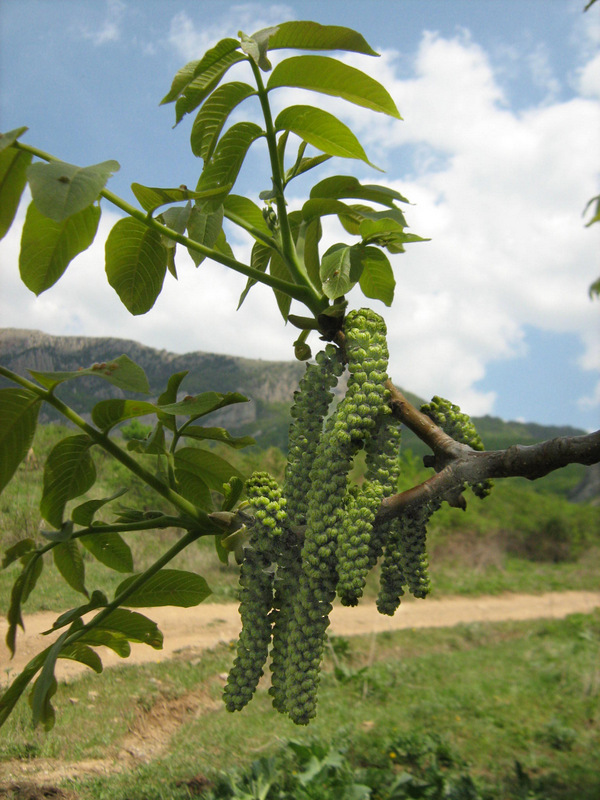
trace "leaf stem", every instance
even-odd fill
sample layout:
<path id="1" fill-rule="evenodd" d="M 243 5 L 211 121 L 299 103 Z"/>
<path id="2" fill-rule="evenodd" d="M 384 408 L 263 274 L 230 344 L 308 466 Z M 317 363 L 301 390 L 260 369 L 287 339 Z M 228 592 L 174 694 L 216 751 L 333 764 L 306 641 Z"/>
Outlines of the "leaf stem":
<path id="1" fill-rule="evenodd" d="M 310 292 L 316 307 L 309 306 L 315 315 L 324 310 L 328 303 L 325 297 L 316 291 L 309 278 L 303 265 L 299 260 L 293 238 L 287 212 L 284 188 L 284 178 L 277 147 L 276 132 L 272 117 L 268 96 L 268 92 L 264 85 L 259 67 L 251 58 L 249 62 L 253 72 L 257 87 L 257 91 L 265 123 L 265 128 L 271 166 L 273 186 L 276 197 L 277 210 L 284 260 L 291 275 L 296 284 L 306 287 Z"/>

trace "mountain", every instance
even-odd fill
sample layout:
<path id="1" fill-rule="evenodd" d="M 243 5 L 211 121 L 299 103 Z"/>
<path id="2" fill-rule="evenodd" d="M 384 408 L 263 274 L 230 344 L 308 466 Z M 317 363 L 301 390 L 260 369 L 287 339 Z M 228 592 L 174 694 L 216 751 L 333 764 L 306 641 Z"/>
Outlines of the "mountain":
<path id="1" fill-rule="evenodd" d="M 0 329 L 0 364 L 22 375 L 27 375 L 27 370 L 48 371 L 71 371 L 126 354 L 145 370 L 153 400 L 165 389 L 170 374 L 187 370 L 188 374 L 182 385 L 183 394 L 196 394 L 207 391 L 238 392 L 248 397 L 252 402 L 232 405 L 210 416 L 210 425 L 223 425 L 238 435 L 247 434 L 254 436 L 261 447 L 276 446 L 286 449 L 290 406 L 294 392 L 305 368 L 299 361 L 268 361 L 202 352 L 193 352 L 181 355 L 151 348 L 133 341 L 109 337 L 53 336 L 36 330 Z M 473 419 L 487 449 L 502 449 L 515 443 L 528 444 L 559 436 L 579 435 L 586 432 L 569 426 L 544 426 L 533 423 L 507 422 L 495 417 L 486 416 Z M 123 392 L 105 381 L 86 377 L 61 384 L 56 394 L 88 419 L 93 404 L 103 399 L 125 396 Z M 562 494 L 574 491 L 577 483 L 585 478 L 585 468 L 574 465 L 556 475 L 567 473 L 568 479 L 549 476 L 540 485 L 551 485 Z M 426 446 L 407 430 L 403 444 L 419 456 L 427 452 Z M 43 422 L 59 419 L 58 413 L 45 406 L 41 418 Z M 424 401 L 407 391 L 407 398 L 417 406 Z M 0 386 L 8 386 L 8 382 L 0 378 Z M 340 395 L 344 389 L 342 384 L 339 388 Z"/>

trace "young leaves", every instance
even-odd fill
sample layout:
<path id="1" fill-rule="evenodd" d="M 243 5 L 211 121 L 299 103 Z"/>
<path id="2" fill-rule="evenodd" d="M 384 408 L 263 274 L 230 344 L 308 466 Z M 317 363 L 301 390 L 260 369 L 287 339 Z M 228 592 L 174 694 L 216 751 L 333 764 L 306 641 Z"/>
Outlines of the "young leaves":
<path id="1" fill-rule="evenodd" d="M 130 607 L 145 607 L 168 606 L 189 607 L 197 605 L 212 593 L 204 578 L 195 573 L 172 569 L 162 569 L 148 579 L 144 584 L 125 599 L 123 605 Z M 115 593 L 116 598 L 125 591 L 140 577 L 136 574 L 129 577 L 118 586 Z"/>
<path id="2" fill-rule="evenodd" d="M 99 206 L 89 205 L 77 212 L 59 221 L 52 219 L 39 211 L 35 203 L 31 203 L 28 208 L 22 232 L 19 268 L 22 281 L 37 296 L 55 284 L 64 273 L 70 262 L 80 253 L 87 249 L 93 242 L 99 223 L 101 212 Z"/>
<path id="3" fill-rule="evenodd" d="M 361 160 L 378 170 L 368 159 L 365 152 L 357 138 L 347 126 L 331 114 L 315 107 L 302 105 L 286 107 L 278 116 L 275 121 L 276 131 L 288 130 L 318 149 L 329 155 Z"/>
<path id="4" fill-rule="evenodd" d="M 257 93 L 250 85 L 240 82 L 230 82 L 219 87 L 206 100 L 194 121 L 191 134 L 191 148 L 194 155 L 201 157 L 206 162 L 211 159 L 221 132 L 230 114 L 242 101 Z"/>
<path id="5" fill-rule="evenodd" d="M 94 483 L 96 476 L 95 468 L 89 452 L 93 442 L 86 434 L 80 434 L 65 438 L 56 444 L 48 456 L 44 470 L 44 481 L 42 498 L 40 504 L 40 511 L 43 517 L 58 530 L 62 525 L 65 506 L 68 501 L 85 493 Z"/>
<path id="6" fill-rule="evenodd" d="M 134 315 L 145 314 L 152 308 L 162 288 L 167 268 L 167 252 L 160 233 L 133 218 L 124 218 L 115 224 L 107 238 L 105 247 L 106 261 L 106 272 L 109 284 L 115 289 L 125 307 Z"/>
<path id="7" fill-rule="evenodd" d="M 170 90 L 160 103 L 163 104 L 176 101 L 176 125 L 180 122 L 184 115 L 194 110 L 217 86 L 229 67 L 241 60 L 245 60 L 246 56 L 240 51 L 240 42 L 234 39 L 227 38 L 220 41 L 214 47 L 207 51 L 201 60 L 189 63 L 178 72 L 174 79 Z"/>
<path id="8" fill-rule="evenodd" d="M 23 388 L 10 388 L 0 390 L 0 493 L 12 477 L 19 465 L 26 456 L 32 443 L 41 402 L 37 395 Z"/>
<path id="9" fill-rule="evenodd" d="M 32 158 L 31 154 L 8 146 L 0 150 L 0 239 L 2 239 L 10 228 L 14 219 L 27 180 L 26 173 Z M 3 138 L 11 135 L 5 134 Z"/>
<path id="10" fill-rule="evenodd" d="M 269 90 L 280 87 L 292 87 L 306 89 L 342 98 L 357 105 L 401 119 L 400 115 L 392 98 L 382 85 L 363 72 L 335 59 L 323 56 L 311 55 L 292 57 L 284 60 L 277 65 L 270 76 L 267 86 Z"/>
<path id="11" fill-rule="evenodd" d="M 49 390 L 65 381 L 88 376 L 94 376 L 100 378 L 117 387 L 126 391 L 148 394 L 150 390 L 147 378 L 144 370 L 126 355 L 122 355 L 108 362 L 95 363 L 90 368 L 81 368 L 76 371 L 48 372 L 29 370 L 30 374 L 41 384 Z"/>
<path id="12" fill-rule="evenodd" d="M 83 168 L 63 162 L 37 163 L 30 166 L 27 172 L 27 176 L 35 205 L 42 214 L 57 222 L 61 222 L 94 203 L 111 175 L 120 169 L 119 163 L 113 160 Z"/>
<path id="13" fill-rule="evenodd" d="M 372 49 L 361 34 L 347 27 L 330 25 L 323 25 L 310 21 L 289 21 L 276 26 L 269 38 L 269 50 L 287 48 L 313 50 L 341 50 L 360 53 L 372 56 L 378 56 L 377 52 Z M 261 31 L 251 37 L 257 40 Z"/>

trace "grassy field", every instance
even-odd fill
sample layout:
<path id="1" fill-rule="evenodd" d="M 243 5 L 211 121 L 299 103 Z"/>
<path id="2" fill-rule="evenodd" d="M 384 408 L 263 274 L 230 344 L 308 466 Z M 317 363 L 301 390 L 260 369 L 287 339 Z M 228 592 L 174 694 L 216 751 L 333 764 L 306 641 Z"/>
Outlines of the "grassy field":
<path id="1" fill-rule="evenodd" d="M 457 800 L 596 800 L 600 794 L 600 774 L 597 763 L 600 742 L 600 614 L 571 616 L 562 621 L 471 625 L 331 640 L 322 676 L 318 718 L 306 728 L 298 728 L 272 709 L 264 686 L 242 713 L 228 714 L 220 703 L 223 678 L 231 659 L 231 649 L 223 645 L 191 663 L 185 659 L 137 668 L 123 667 L 60 686 L 56 698 L 58 722 L 51 734 L 31 730 L 26 706 L 22 705 L 0 739 L 0 759 L 19 759 L 48 770 L 50 758 L 64 765 L 101 759 L 109 771 L 100 778 L 86 776 L 85 771 L 63 784 L 80 800 L 158 800 L 197 797 L 226 798 L 380 798 L 453 798 Z"/>

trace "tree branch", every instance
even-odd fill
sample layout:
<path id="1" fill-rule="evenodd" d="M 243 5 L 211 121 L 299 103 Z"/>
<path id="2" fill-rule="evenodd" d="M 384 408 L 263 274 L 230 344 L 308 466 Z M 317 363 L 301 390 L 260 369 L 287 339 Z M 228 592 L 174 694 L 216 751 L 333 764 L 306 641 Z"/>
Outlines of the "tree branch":
<path id="1" fill-rule="evenodd" d="M 476 451 L 466 445 L 458 443 L 445 433 L 426 415 L 414 407 L 392 383 L 387 382 L 391 393 L 390 405 L 395 416 L 433 450 L 433 457 L 426 457 L 426 466 L 432 466 L 437 473 L 418 486 L 384 499 L 377 515 L 376 523 L 382 523 L 433 500 L 446 500 L 451 506 L 466 507 L 462 493 L 467 485 L 495 478 L 520 477 L 535 480 L 555 470 L 573 463 L 591 465 L 600 462 L 600 431 L 584 435 L 571 437 L 560 437 L 528 446 L 514 445 L 504 450 L 490 451 Z"/>

